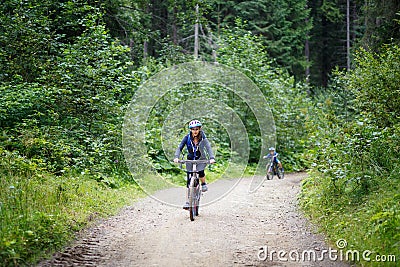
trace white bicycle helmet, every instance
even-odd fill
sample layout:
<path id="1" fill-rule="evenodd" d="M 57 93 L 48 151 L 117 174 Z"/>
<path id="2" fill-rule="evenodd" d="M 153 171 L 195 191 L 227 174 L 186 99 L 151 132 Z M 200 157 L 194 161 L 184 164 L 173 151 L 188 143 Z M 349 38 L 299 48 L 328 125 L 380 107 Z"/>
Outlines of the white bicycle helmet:
<path id="1" fill-rule="evenodd" d="M 275 151 L 275 148 L 274 147 L 270 147 L 269 150 L 270 151 Z"/>
<path id="2" fill-rule="evenodd" d="M 193 121 L 190 121 L 189 125 L 189 129 L 191 129 L 195 127 L 201 127 L 202 125 L 200 121 L 196 120 L 191 120 Z"/>

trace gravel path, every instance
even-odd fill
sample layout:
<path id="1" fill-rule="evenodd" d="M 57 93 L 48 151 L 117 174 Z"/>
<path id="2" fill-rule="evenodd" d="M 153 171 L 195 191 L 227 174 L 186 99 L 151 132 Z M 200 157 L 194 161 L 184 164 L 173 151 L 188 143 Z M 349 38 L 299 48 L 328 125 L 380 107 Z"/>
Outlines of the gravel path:
<path id="1" fill-rule="evenodd" d="M 209 185 L 209 192 L 205 193 L 201 202 L 207 204 L 200 209 L 200 214 L 194 222 L 190 222 L 188 212 L 180 208 L 184 201 L 184 188 L 174 188 L 158 192 L 155 196 L 142 199 L 133 205 L 122 210 L 119 215 L 100 222 L 92 228 L 87 230 L 79 240 L 63 252 L 57 254 L 50 260 L 40 263 L 37 267 L 52 266 L 171 266 L 329 266 L 350 266 L 343 262 L 330 259 L 326 252 L 324 262 L 319 259 L 324 251 L 331 249 L 325 243 L 323 237 L 315 233 L 314 229 L 298 211 L 296 197 L 300 189 L 300 183 L 306 174 L 286 174 L 285 179 L 266 181 L 255 193 L 249 193 L 251 178 L 218 181 Z M 180 205 L 169 205 L 167 200 Z M 227 188 L 233 188 L 226 196 Z M 155 199 L 162 199 L 163 203 Z"/>

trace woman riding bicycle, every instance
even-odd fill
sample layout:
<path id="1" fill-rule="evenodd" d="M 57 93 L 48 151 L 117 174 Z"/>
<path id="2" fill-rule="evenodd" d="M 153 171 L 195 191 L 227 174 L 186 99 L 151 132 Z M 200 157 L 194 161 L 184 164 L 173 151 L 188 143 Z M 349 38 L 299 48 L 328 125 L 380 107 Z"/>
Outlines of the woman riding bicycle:
<path id="1" fill-rule="evenodd" d="M 202 160 L 206 159 L 206 153 L 208 154 L 211 164 L 215 163 L 215 158 L 213 153 L 209 142 L 201 128 L 202 125 L 200 121 L 196 120 L 192 120 L 189 125 L 190 132 L 182 140 L 177 149 L 175 153 L 174 162 L 178 164 L 179 158 L 182 150 L 186 145 L 188 154 L 187 157 L 188 160 Z M 204 192 L 208 190 L 205 174 L 204 170 L 207 164 L 198 164 L 197 168 L 202 187 L 202 191 Z M 189 186 L 190 176 L 190 172 L 192 168 L 191 164 L 186 164 L 187 174 L 187 189 Z M 189 208 L 189 204 L 187 200 L 183 208 Z"/>

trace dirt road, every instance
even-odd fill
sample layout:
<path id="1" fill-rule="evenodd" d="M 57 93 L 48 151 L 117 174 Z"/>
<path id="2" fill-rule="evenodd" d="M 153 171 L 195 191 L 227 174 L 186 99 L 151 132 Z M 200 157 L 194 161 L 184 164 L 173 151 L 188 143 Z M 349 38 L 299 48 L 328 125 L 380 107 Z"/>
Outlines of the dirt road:
<path id="1" fill-rule="evenodd" d="M 296 203 L 301 181 L 306 174 L 287 174 L 285 179 L 266 181 L 255 193 L 249 193 L 250 178 L 218 181 L 209 185 L 209 192 L 204 194 L 202 201 L 208 204 L 200 208 L 200 214 L 194 222 L 190 222 L 188 212 L 173 205 L 162 203 L 154 198 L 179 202 L 179 207 L 184 201 L 184 188 L 176 188 L 160 191 L 153 197 L 148 197 L 123 210 L 119 215 L 99 223 L 88 231 L 72 246 L 62 253 L 58 253 L 49 261 L 43 262 L 38 266 L 122 266 L 224 266 L 350 266 L 325 252 L 324 261 L 320 260 L 322 253 L 336 248 L 326 245 L 320 235 L 315 234 L 313 227 L 308 223 L 299 212 Z M 215 201 L 216 197 L 231 187 L 232 191 Z"/>

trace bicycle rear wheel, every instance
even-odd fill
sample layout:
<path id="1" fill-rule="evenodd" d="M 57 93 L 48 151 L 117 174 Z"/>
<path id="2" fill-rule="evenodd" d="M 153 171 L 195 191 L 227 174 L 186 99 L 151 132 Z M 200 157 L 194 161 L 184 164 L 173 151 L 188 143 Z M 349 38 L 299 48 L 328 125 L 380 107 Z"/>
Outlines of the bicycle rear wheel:
<path id="1" fill-rule="evenodd" d="M 273 168 L 274 168 L 274 172 L 279 179 L 283 179 L 284 175 L 283 168 L 279 168 L 278 164 L 275 164 Z"/>
<path id="2" fill-rule="evenodd" d="M 276 173 L 279 179 L 283 179 L 284 177 L 284 172 L 283 168 L 276 167 Z"/>

